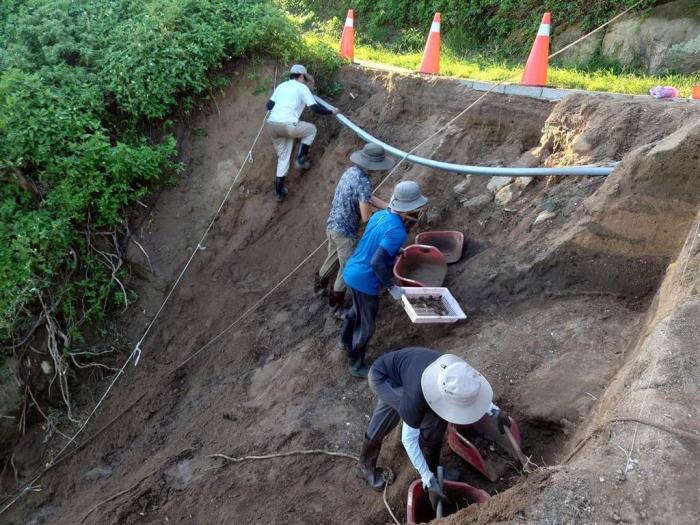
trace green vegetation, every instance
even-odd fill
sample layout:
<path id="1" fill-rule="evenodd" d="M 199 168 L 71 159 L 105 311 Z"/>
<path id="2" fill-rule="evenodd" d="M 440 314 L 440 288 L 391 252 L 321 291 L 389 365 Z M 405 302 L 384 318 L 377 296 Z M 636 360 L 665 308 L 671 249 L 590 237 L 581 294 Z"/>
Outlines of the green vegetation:
<path id="1" fill-rule="evenodd" d="M 533 28 L 537 28 L 545 10 L 554 13 L 557 23 L 553 25 L 554 33 L 573 22 L 579 23 L 583 31 L 590 30 L 626 8 L 636 4 L 638 0 L 593 0 L 588 2 L 563 0 L 536 1 L 532 0 L 356 0 L 349 2 L 334 0 L 277 0 L 278 4 L 295 13 L 317 13 L 321 19 L 338 18 L 344 20 L 348 7 L 356 10 L 356 25 L 362 28 L 357 35 L 360 44 L 380 45 L 396 53 L 421 51 L 434 13 L 441 12 L 443 40 L 445 46 L 459 56 L 469 52 L 484 53 L 499 59 L 521 59 L 527 55 L 532 44 Z M 654 3 L 654 0 L 645 0 L 636 10 L 642 10 Z"/>
<path id="2" fill-rule="evenodd" d="M 170 134 L 175 107 L 189 109 L 221 81 L 220 67 L 235 57 L 262 55 L 276 57 L 284 64 L 303 59 L 324 81 L 339 64 L 336 54 L 315 37 L 302 37 L 294 20 L 267 0 L 4 0 L 0 5 L 0 349 L 0 359 L 10 346 L 22 341 L 34 326 L 42 326 L 57 335 L 57 351 L 65 354 L 80 344 L 87 328 L 104 319 L 111 308 L 126 306 L 130 292 L 121 286 L 128 270 L 120 263 L 130 207 L 179 172 L 175 139 Z"/>
<path id="3" fill-rule="evenodd" d="M 548 74 L 548 84 L 554 87 L 634 94 L 647 94 L 650 88 L 660 85 L 671 85 L 679 89 L 681 97 L 690 97 L 691 86 L 700 84 L 700 72 L 692 75 L 678 75 L 650 76 L 620 67 L 590 68 L 583 69 L 572 67 L 564 67 L 550 66 Z M 469 58 L 456 56 L 448 50 L 442 53 L 440 66 L 442 75 L 478 80 L 493 81 L 519 82 L 523 69 L 523 64 L 509 61 L 494 62 L 478 57 Z M 418 69 L 422 58 L 422 52 L 401 53 L 392 51 L 385 48 L 364 45 L 356 48 L 356 59 L 382 63 L 409 69 L 414 71 Z"/>

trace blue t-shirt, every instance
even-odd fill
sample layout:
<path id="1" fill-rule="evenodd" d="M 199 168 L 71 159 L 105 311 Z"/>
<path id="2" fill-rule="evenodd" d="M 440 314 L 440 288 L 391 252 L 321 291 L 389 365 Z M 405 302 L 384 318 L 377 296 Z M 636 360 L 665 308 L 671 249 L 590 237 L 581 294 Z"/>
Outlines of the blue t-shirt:
<path id="1" fill-rule="evenodd" d="M 337 186 L 327 221 L 327 228 L 356 241 L 361 216 L 359 206 L 360 202 L 369 202 L 372 195 L 371 185 L 368 176 L 358 166 L 352 166 L 343 173 Z"/>
<path id="2" fill-rule="evenodd" d="M 356 290 L 369 295 L 378 295 L 381 287 L 381 283 L 371 266 L 371 261 L 377 249 L 381 247 L 386 251 L 393 260 L 408 236 L 400 216 L 387 209 L 373 214 L 357 247 L 345 266 L 343 273 L 343 279 L 348 286 Z"/>

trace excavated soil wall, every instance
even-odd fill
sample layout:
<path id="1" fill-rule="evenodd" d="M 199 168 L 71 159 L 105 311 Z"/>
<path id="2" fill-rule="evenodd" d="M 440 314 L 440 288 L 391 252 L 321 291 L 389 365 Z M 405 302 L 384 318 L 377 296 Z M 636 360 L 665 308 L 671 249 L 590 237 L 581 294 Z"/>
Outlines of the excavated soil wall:
<path id="1" fill-rule="evenodd" d="M 443 462 L 464 469 L 466 480 L 496 496 L 489 504 L 464 510 L 446 521 L 549 523 L 647 519 L 689 523 L 698 458 L 697 441 L 649 427 L 608 421 L 633 414 L 644 420 L 671 416 L 666 425 L 697 433 L 697 331 L 698 257 L 696 221 L 699 196 L 700 109 L 695 105 L 603 96 L 573 96 L 557 104 L 492 94 L 417 153 L 424 156 L 464 164 L 534 166 L 622 161 L 610 178 L 517 179 L 493 197 L 486 178 L 466 177 L 405 164 L 378 194 L 385 199 L 398 179 L 417 180 L 430 200 L 429 210 L 409 236 L 429 228 L 464 231 L 467 243 L 463 260 L 449 267 L 446 283 L 470 317 L 453 325 L 412 325 L 398 306 L 383 298 L 378 329 L 370 349 L 370 358 L 403 346 L 422 345 L 458 354 L 483 372 L 493 385 L 497 403 L 512 414 L 522 427 L 524 450 L 541 468 L 526 479 L 511 467 L 492 485 L 443 447 Z M 337 339 L 340 325 L 311 290 L 312 276 L 323 255 L 319 253 L 252 314 L 173 375 L 170 371 L 222 330 L 280 280 L 324 240 L 325 220 L 336 182 L 360 141 L 332 119 L 314 119 L 319 129 L 309 173 L 289 175 L 290 196 L 279 205 L 272 196 L 275 157 L 265 136 L 253 153 L 253 161 L 145 344 L 141 363 L 122 378 L 89 430 L 93 432 L 118 419 L 77 453 L 44 476 L 41 491 L 29 493 L 6 514 L 9 523 L 387 523 L 390 518 L 380 498 L 355 477 L 351 460 L 316 455 L 229 464 L 210 455 L 242 456 L 316 448 L 357 452 L 374 402 L 366 383 L 350 377 Z M 139 306 L 119 321 L 127 340 L 136 341 L 194 246 L 253 141 L 263 116 L 266 94 L 254 94 L 256 81 L 239 72 L 233 87 L 183 127 L 180 150 L 187 169 L 181 185 L 158 196 L 136 230 L 154 271 L 134 245 L 130 256 L 141 269 L 133 282 L 143 292 Z M 449 80 L 402 77 L 346 68 L 340 77 L 347 90 L 337 102 L 345 114 L 377 137 L 408 151 L 480 96 Z M 395 432 L 386 441 L 378 463 L 391 467 L 397 479 L 387 491 L 388 502 L 403 520 L 407 487 L 416 476 Z M 16 447 L 17 479 L 24 479 L 46 459 L 37 452 L 35 433 Z M 615 471 L 626 464 L 617 444 L 631 449 L 641 477 L 617 482 Z M 659 473 L 667 477 L 663 494 L 676 491 L 667 503 L 651 490 Z"/>

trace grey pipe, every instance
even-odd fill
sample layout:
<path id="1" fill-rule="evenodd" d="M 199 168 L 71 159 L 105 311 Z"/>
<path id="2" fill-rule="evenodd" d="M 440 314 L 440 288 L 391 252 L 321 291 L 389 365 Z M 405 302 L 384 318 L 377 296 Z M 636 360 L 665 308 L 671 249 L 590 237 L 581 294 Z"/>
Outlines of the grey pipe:
<path id="1" fill-rule="evenodd" d="M 608 176 L 614 169 L 618 162 L 606 167 L 590 166 L 558 167 L 554 168 L 515 168 L 493 167 L 463 165 L 438 161 L 410 154 L 404 151 L 383 142 L 370 134 L 355 124 L 348 118 L 340 113 L 335 116 L 340 122 L 353 131 L 363 140 L 377 144 L 383 147 L 387 153 L 416 164 L 422 165 L 436 169 L 452 172 L 480 176 L 540 177 L 549 176 Z M 317 102 L 329 109 L 335 108 L 320 97 L 316 97 Z"/>

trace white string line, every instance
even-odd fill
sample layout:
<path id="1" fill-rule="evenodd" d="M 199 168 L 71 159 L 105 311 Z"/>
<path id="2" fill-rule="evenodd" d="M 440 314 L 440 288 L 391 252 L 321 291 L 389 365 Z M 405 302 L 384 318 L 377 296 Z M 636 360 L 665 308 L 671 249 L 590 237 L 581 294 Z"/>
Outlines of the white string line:
<path id="1" fill-rule="evenodd" d="M 26 490 L 30 487 L 51 467 L 58 461 L 63 453 L 76 439 L 82 433 L 125 370 L 130 361 L 134 358 L 134 367 L 138 364 L 142 351 L 140 347 L 156 320 L 182 279 L 195 256 L 201 248 L 204 241 L 229 198 L 234 187 L 245 167 L 253 162 L 252 152 L 264 128 L 269 111 L 267 111 L 250 149 L 243 160 L 239 169 L 223 199 L 201 238 L 175 282 L 153 318 L 148 325 L 144 333 L 122 366 L 117 372 L 103 394 L 80 427 L 41 472 L 30 482 L 6 505 L 0 511 L 0 515 L 12 506 Z M 273 89 L 276 84 L 277 71 L 276 65 L 273 83 Z"/>

